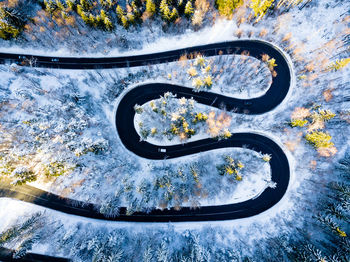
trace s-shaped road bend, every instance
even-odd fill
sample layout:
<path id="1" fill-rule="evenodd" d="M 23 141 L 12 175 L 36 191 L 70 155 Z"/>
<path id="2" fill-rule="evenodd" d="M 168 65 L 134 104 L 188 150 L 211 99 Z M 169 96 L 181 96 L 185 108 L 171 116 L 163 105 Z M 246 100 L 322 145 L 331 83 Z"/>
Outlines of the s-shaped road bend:
<path id="1" fill-rule="evenodd" d="M 134 126 L 134 104 L 143 104 L 153 99 L 157 99 L 166 92 L 171 92 L 179 97 L 193 98 L 199 103 L 218 108 L 224 107 L 229 111 L 233 110 L 238 113 L 253 114 L 263 114 L 278 106 L 285 98 L 289 90 L 291 82 L 291 69 L 286 58 L 281 51 L 267 42 L 255 40 L 238 40 L 234 41 L 210 44 L 151 54 L 119 57 L 84 58 L 70 57 L 54 57 L 19 54 L 0 53 L 0 63 L 15 63 L 20 64 L 28 60 L 32 61 L 32 66 L 39 67 L 65 69 L 97 69 L 130 67 L 164 63 L 177 61 L 183 54 L 200 53 L 209 56 L 235 54 L 239 55 L 243 52 L 261 60 L 261 55 L 266 54 L 275 59 L 278 66 L 274 70 L 278 73 L 267 92 L 261 97 L 246 100 L 233 98 L 209 92 L 195 92 L 190 88 L 176 85 L 156 83 L 139 85 L 124 94 L 119 103 L 116 113 L 116 125 L 118 134 L 125 147 L 137 155 L 149 159 L 174 158 L 220 148 L 245 146 L 250 149 L 272 156 L 270 163 L 271 168 L 272 180 L 277 183 L 277 188 L 266 188 L 258 197 L 239 203 L 216 206 L 206 206 L 196 209 L 184 207 L 179 210 L 172 209 L 160 210 L 156 209 L 148 213 L 138 212 L 131 215 L 126 215 L 126 209 L 121 206 L 119 216 L 113 217 L 107 217 L 99 212 L 99 205 L 81 202 L 59 196 L 27 185 L 12 187 L 6 182 L 0 183 L 0 197 L 14 198 L 66 213 L 91 218 L 118 221 L 152 222 L 208 221 L 237 219 L 256 215 L 274 206 L 284 195 L 288 187 L 290 176 L 290 168 L 286 155 L 276 142 L 264 136 L 254 133 L 234 133 L 230 138 L 225 140 L 205 139 L 180 145 L 162 146 L 167 152 L 160 152 L 160 147 L 141 140 Z"/>

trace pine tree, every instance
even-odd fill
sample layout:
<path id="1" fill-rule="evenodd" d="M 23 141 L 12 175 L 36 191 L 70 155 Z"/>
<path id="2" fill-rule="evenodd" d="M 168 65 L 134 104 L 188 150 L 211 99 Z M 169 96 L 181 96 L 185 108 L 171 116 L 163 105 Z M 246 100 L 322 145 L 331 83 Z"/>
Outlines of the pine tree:
<path id="1" fill-rule="evenodd" d="M 150 262 L 154 261 L 152 251 L 152 249 L 150 245 L 144 252 L 143 255 L 143 262 Z"/>
<path id="2" fill-rule="evenodd" d="M 230 19 L 233 13 L 234 9 L 241 5 L 243 3 L 242 0 L 216 0 L 216 5 L 220 15 L 224 16 Z"/>
<path id="3" fill-rule="evenodd" d="M 80 0 L 80 4 L 85 11 L 89 10 L 92 6 L 90 2 L 88 1 L 90 0 Z"/>
<path id="4" fill-rule="evenodd" d="M 111 8 L 114 4 L 114 0 L 107 0 L 108 4 L 108 7 Z"/>
<path id="5" fill-rule="evenodd" d="M 106 30 L 110 31 L 113 30 L 113 25 L 111 21 L 107 16 L 106 18 L 105 16 L 104 23 Z"/>
<path id="6" fill-rule="evenodd" d="M 81 15 L 82 20 L 86 23 L 84 24 L 89 24 L 90 20 L 89 17 L 88 17 L 86 12 L 82 12 Z"/>
<path id="7" fill-rule="evenodd" d="M 315 131 L 305 135 L 306 140 L 316 148 L 328 148 L 333 146 L 334 144 L 331 142 L 330 141 L 332 137 L 332 136 L 327 133 L 325 133 L 321 131 Z"/>
<path id="8" fill-rule="evenodd" d="M 102 9 L 101 8 L 100 15 L 102 20 L 103 20 L 107 17 L 106 12 Z"/>
<path id="9" fill-rule="evenodd" d="M 128 21 L 128 24 L 135 24 L 136 23 L 136 19 L 135 15 L 131 12 L 127 14 L 126 17 Z"/>
<path id="10" fill-rule="evenodd" d="M 0 21 L 0 38 L 5 39 L 3 40 L 8 40 L 12 38 L 16 38 L 20 33 L 20 30 L 4 22 Z"/>
<path id="11" fill-rule="evenodd" d="M 82 16 L 82 15 L 84 11 L 82 5 L 80 5 L 80 4 L 76 6 L 76 11 L 78 15 Z"/>
<path id="12" fill-rule="evenodd" d="M 56 0 L 56 4 L 59 10 L 64 10 L 64 6 L 60 0 Z"/>
<path id="13" fill-rule="evenodd" d="M 192 1 L 190 0 L 188 0 L 187 4 L 186 2 L 184 13 L 187 18 L 189 18 L 193 15 L 194 11 L 192 4 Z"/>
<path id="14" fill-rule="evenodd" d="M 156 6 L 154 2 L 152 1 L 154 0 L 147 0 L 146 3 L 146 12 L 151 16 L 153 16 L 156 12 Z"/>
<path id="15" fill-rule="evenodd" d="M 121 18 L 121 22 L 124 28 L 127 29 L 129 26 L 129 22 L 127 16 L 124 16 Z"/>
<path id="16" fill-rule="evenodd" d="M 118 19 L 120 19 L 120 21 L 125 14 L 124 10 L 123 9 L 119 4 L 116 9 L 116 11 Z"/>
<path id="17" fill-rule="evenodd" d="M 169 21 L 174 21 L 179 17 L 177 9 L 174 7 L 172 11 L 170 16 Z"/>
<path id="18" fill-rule="evenodd" d="M 170 257 L 169 251 L 167 245 L 165 241 L 163 240 L 161 243 L 161 244 L 157 251 L 157 261 L 160 262 L 168 262 L 172 261 Z"/>
<path id="19" fill-rule="evenodd" d="M 69 8 L 73 10 L 76 10 L 76 4 L 74 0 L 67 0 L 66 3 Z"/>
<path id="20" fill-rule="evenodd" d="M 35 235 L 31 237 L 30 237 L 21 243 L 22 244 L 18 247 L 13 256 L 13 258 L 18 259 L 24 257 L 27 253 L 27 252 L 31 250 L 33 245 L 34 244 L 39 241 L 40 237 L 39 235 Z"/>
<path id="21" fill-rule="evenodd" d="M 51 0 L 47 1 L 46 0 L 44 1 L 45 9 L 46 11 L 51 14 L 57 9 L 57 5 Z"/>
<path id="22" fill-rule="evenodd" d="M 92 26 L 96 26 L 96 20 L 93 14 L 90 13 L 89 16 L 88 20 L 88 24 Z"/>
<path id="23" fill-rule="evenodd" d="M 163 19 L 164 20 L 168 22 L 170 21 L 171 14 L 170 11 L 167 1 L 168 0 L 162 0 L 160 4 L 160 12 Z"/>
<path id="24" fill-rule="evenodd" d="M 257 19 L 257 21 L 260 21 L 262 17 L 266 14 L 267 10 L 271 7 L 274 1 L 275 0 L 252 0 L 252 2 L 250 6 L 250 8 L 252 8 L 254 12 L 254 14 Z"/>
<path id="25" fill-rule="evenodd" d="M 132 12 L 135 18 L 135 22 L 141 17 L 141 13 L 135 1 L 132 1 L 131 5 L 132 9 Z"/>

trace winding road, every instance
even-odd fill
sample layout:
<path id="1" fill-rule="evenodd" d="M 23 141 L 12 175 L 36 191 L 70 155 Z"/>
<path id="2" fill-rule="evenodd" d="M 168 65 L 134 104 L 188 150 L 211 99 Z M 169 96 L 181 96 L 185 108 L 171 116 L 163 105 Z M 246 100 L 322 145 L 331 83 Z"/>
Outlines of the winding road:
<path id="1" fill-rule="evenodd" d="M 122 142 L 127 149 L 140 156 L 149 159 L 155 159 L 174 158 L 220 148 L 247 146 L 250 149 L 273 156 L 270 162 L 272 176 L 272 180 L 278 184 L 276 188 L 266 188 L 258 197 L 239 203 L 217 206 L 204 206 L 198 209 L 184 207 L 180 210 L 171 209 L 167 210 L 154 210 L 149 213 L 141 212 L 126 216 L 126 209 L 121 207 L 119 217 L 107 217 L 98 212 L 99 206 L 89 203 L 80 202 L 49 193 L 27 185 L 12 187 L 4 181 L 0 186 L 0 196 L 18 199 L 69 214 L 99 219 L 118 221 L 153 222 L 207 221 L 237 219 L 256 215 L 271 208 L 282 198 L 288 187 L 290 175 L 290 170 L 288 160 L 282 149 L 272 140 L 264 136 L 253 133 L 236 133 L 229 139 L 225 140 L 205 139 L 180 145 L 168 146 L 162 146 L 167 152 L 160 152 L 158 146 L 140 140 L 134 126 L 134 117 L 135 113 L 133 108 L 135 104 L 143 104 L 153 99 L 157 99 L 166 92 L 170 91 L 180 97 L 193 98 L 199 103 L 219 108 L 225 107 L 229 111 L 234 110 L 238 113 L 253 114 L 262 114 L 271 110 L 280 104 L 286 96 L 289 90 L 291 82 L 291 70 L 285 56 L 277 48 L 266 42 L 255 40 L 236 40 L 238 41 L 225 42 L 192 47 L 152 54 L 109 58 L 104 57 L 96 58 L 53 57 L 0 53 L 0 63 L 15 63 L 25 65 L 30 61 L 32 66 L 41 67 L 67 69 L 94 69 L 132 67 L 177 61 L 182 55 L 199 52 L 206 56 L 210 56 L 230 54 L 240 54 L 247 51 L 250 56 L 260 59 L 262 54 L 266 54 L 276 59 L 277 66 L 275 70 L 277 74 L 268 90 L 263 96 L 247 100 L 232 98 L 208 92 L 195 93 L 190 88 L 174 85 L 157 83 L 141 85 L 125 93 L 119 103 L 116 113 L 116 123 L 117 131 Z"/>

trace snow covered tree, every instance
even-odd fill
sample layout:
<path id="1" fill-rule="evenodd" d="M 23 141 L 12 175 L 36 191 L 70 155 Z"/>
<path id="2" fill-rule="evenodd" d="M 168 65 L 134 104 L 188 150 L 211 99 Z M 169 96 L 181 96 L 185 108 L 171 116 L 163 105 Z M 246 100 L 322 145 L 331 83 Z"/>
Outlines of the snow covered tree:
<path id="1" fill-rule="evenodd" d="M 195 61 L 191 65 L 187 71 L 188 74 L 190 79 L 192 79 L 192 85 L 195 89 L 197 91 L 209 90 L 212 87 L 213 83 L 211 72 L 211 61 L 207 59 L 203 56 L 199 54 L 195 57 Z"/>
<path id="2" fill-rule="evenodd" d="M 224 156 L 224 164 L 218 165 L 217 164 L 217 169 L 220 175 L 222 176 L 226 175 L 230 176 L 234 176 L 237 181 L 241 181 L 242 179 L 242 177 L 239 171 L 244 168 L 244 164 L 239 161 L 235 161 L 232 157 L 231 155 L 228 155 Z"/>
<path id="3" fill-rule="evenodd" d="M 151 246 L 148 246 L 145 250 L 143 254 L 143 262 L 153 262 L 154 260 L 153 252 Z"/>
<path id="4" fill-rule="evenodd" d="M 26 23 L 26 18 L 22 15 L 15 9 L 14 8 L 0 7 L 0 38 L 7 40 L 18 37 L 21 32 L 23 29 Z"/>
<path id="5" fill-rule="evenodd" d="M 157 262 L 171 262 L 172 260 L 170 256 L 170 255 L 167 243 L 166 244 L 165 240 L 162 240 L 162 241 L 156 253 L 157 253 Z"/>
<path id="6" fill-rule="evenodd" d="M 13 256 L 14 259 L 19 259 L 23 257 L 27 254 L 27 252 L 31 250 L 33 245 L 40 240 L 40 236 L 38 235 L 33 235 L 23 241 L 15 251 L 14 255 Z"/>
<path id="7" fill-rule="evenodd" d="M 26 253 L 32 249 L 32 245 L 40 239 L 39 235 L 34 232 L 43 227 L 43 218 L 42 213 L 34 213 L 33 215 L 21 223 L 17 223 L 4 231 L 0 233 L 0 247 L 2 247 L 6 244 L 13 242 L 20 243 L 14 254 L 14 258 L 17 259 L 23 257 Z"/>

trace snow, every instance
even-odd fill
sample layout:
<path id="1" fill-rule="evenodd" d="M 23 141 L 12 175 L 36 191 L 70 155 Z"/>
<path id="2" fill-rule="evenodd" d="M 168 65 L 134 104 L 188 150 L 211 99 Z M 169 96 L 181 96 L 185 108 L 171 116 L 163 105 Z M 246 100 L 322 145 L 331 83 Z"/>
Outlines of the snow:
<path id="1" fill-rule="evenodd" d="M 244 170 L 242 172 L 243 180 L 232 186 L 230 192 L 225 192 L 223 191 L 213 198 L 206 198 L 199 200 L 200 206 L 221 205 L 232 204 L 241 202 L 258 197 L 269 185 L 271 181 L 271 172 L 269 164 L 265 162 L 260 160 L 262 164 L 259 165 L 259 167 L 254 166 L 254 169 L 250 168 L 248 172 Z M 234 158 L 243 162 L 246 167 L 250 167 L 256 159 L 261 159 L 260 155 L 256 152 L 248 149 L 235 148 L 230 150 L 231 154 Z M 215 151 L 215 155 L 219 155 L 227 153 L 228 149 L 219 149 Z M 184 206 L 190 206 L 189 203 L 185 203 Z M 213 151 L 208 153 L 214 153 Z M 216 162 L 218 163 L 219 158 Z"/>
<path id="2" fill-rule="evenodd" d="M 138 50 L 133 50 L 121 52 L 117 49 L 113 50 L 109 50 L 107 56 L 126 56 L 144 54 L 148 53 L 159 52 L 183 48 L 188 46 L 201 45 L 224 41 L 230 41 L 232 38 L 231 33 L 233 28 L 237 29 L 236 25 L 231 21 L 221 20 L 212 27 L 205 28 L 197 32 L 188 31 L 185 35 L 161 38 L 153 43 L 145 44 L 144 47 Z M 56 51 L 47 51 L 42 49 L 28 48 L 23 49 L 23 48 L 13 46 L 11 47 L 4 47 L 0 47 L 0 52 L 13 53 L 18 53 L 49 56 L 66 57 L 74 56 L 75 57 L 88 57 L 92 56 L 97 57 L 106 57 L 106 52 L 92 53 L 87 53 L 78 56 L 71 53 L 70 49 L 62 48 Z"/>
<path id="3" fill-rule="evenodd" d="M 341 159 L 350 144 L 348 137 L 349 125 L 339 117 L 326 124 L 326 130 L 330 132 L 338 151 L 334 158 L 321 158 L 303 139 L 303 129 L 288 127 L 287 123 L 294 108 L 304 106 L 311 102 L 321 104 L 339 114 L 349 109 L 349 103 L 343 100 L 348 96 L 349 66 L 341 71 L 329 73 L 322 71 L 318 62 L 322 60 L 318 53 L 324 54 L 331 61 L 344 57 L 343 47 L 336 44 L 334 48 L 326 48 L 324 44 L 333 39 L 339 40 L 347 26 L 339 21 L 344 17 L 344 2 L 330 9 L 325 7 L 330 1 L 317 1 L 314 8 L 305 8 L 300 11 L 296 8 L 287 13 L 266 18 L 254 26 L 243 22 L 239 27 L 232 21 L 218 20 L 214 26 L 205 28 L 195 32 L 191 31 L 179 36 L 157 36 L 158 40 L 148 44 L 136 50 L 125 51 L 114 49 L 105 54 L 101 51 L 85 53 L 81 56 L 113 56 L 149 53 L 170 50 L 183 47 L 238 39 L 235 32 L 239 29 L 243 31 L 242 39 L 248 38 L 248 33 L 253 31 L 253 38 L 270 41 L 280 47 L 284 51 L 293 71 L 292 87 L 283 103 L 270 112 L 259 116 L 232 115 L 230 130 L 234 132 L 258 132 L 274 139 L 284 150 L 288 157 L 292 173 L 291 180 L 286 194 L 273 208 L 253 217 L 231 221 L 176 223 L 171 224 L 179 233 L 191 229 L 202 229 L 213 228 L 217 233 L 221 228 L 232 230 L 221 241 L 239 240 L 249 246 L 256 240 L 262 240 L 269 236 L 276 236 L 283 232 L 294 232 L 297 227 L 303 228 L 303 222 L 308 223 L 305 205 L 322 197 L 310 191 L 313 187 L 312 182 L 323 187 L 329 176 L 333 176 L 335 161 Z M 194 162 L 199 156 L 193 155 L 174 160 L 160 161 L 150 161 L 142 159 L 127 151 L 120 142 L 115 130 L 114 115 L 117 103 L 123 95 L 122 91 L 145 82 L 166 81 L 166 75 L 176 64 L 170 64 L 151 68 L 157 73 L 143 76 L 134 76 L 143 68 L 93 71 L 89 73 L 82 71 L 31 69 L 22 69 L 17 73 L 10 71 L 7 66 L 0 66 L 0 101 L 10 98 L 12 102 L 25 105 L 25 95 L 30 94 L 37 106 L 26 106 L 27 110 L 17 107 L 0 109 L 0 129 L 6 125 L 1 121 L 25 120 L 37 114 L 40 109 L 60 107 L 61 93 L 75 93 L 82 96 L 89 95 L 91 100 L 80 107 L 92 106 L 80 114 L 84 117 L 97 118 L 88 124 L 89 128 L 83 132 L 86 138 L 97 134 L 96 122 L 101 124 L 104 138 L 110 143 L 110 151 L 104 155 L 89 154 L 78 159 L 84 168 L 66 176 L 50 182 L 36 181 L 34 185 L 59 193 L 83 179 L 87 181 L 72 189 L 67 195 L 74 198 L 90 201 L 101 201 L 114 194 L 118 181 L 132 174 L 136 185 L 144 178 L 150 181 L 167 167 Z M 211 199 L 200 199 L 202 205 L 209 204 L 233 203 L 237 197 L 241 200 L 258 194 L 266 185 L 263 180 L 264 176 L 251 173 L 239 186 L 229 194 L 219 194 Z M 119 227 L 134 230 L 168 228 L 168 223 L 133 223 L 97 221 L 46 210 L 47 214 L 62 222 L 67 229 L 76 223 L 92 224 L 98 227 Z M 3 198 L 0 201 L 0 231 L 5 229 L 18 217 L 22 218 L 28 213 L 46 209 L 33 205 Z M 0 47 L 0 51 L 49 55 L 76 56 L 67 49 L 52 51 L 35 48 L 8 47 L 4 45 Z M 321 92 L 333 85 L 333 99 L 326 103 Z M 49 246 L 40 245 L 35 247 L 35 252 L 50 253 Z M 169 83 L 191 85 L 184 76 L 181 81 L 173 78 Z M 316 64 L 314 71 L 308 72 L 304 66 L 311 62 Z M 15 153 L 25 149 L 19 142 L 12 149 Z M 215 155 L 234 151 L 224 149 L 215 151 Z M 265 28 L 268 32 L 265 37 L 260 37 L 259 32 Z M 289 33 L 293 33 L 291 39 L 287 41 L 282 39 Z M 120 79 L 127 79 L 125 87 L 121 88 Z M 17 125 L 9 126 L 9 129 L 19 130 Z M 157 174 L 151 173 L 154 168 L 161 170 Z M 33 79 L 37 79 L 40 84 L 34 85 Z M 316 164 L 315 169 L 310 165 L 313 160 Z M 53 120 L 49 117 L 40 124 Z M 130 72 L 135 79 L 126 77 Z M 69 87 L 71 82 L 77 85 L 73 88 Z M 59 116 L 59 111 L 55 112 L 52 117 Z M 253 90 L 254 96 L 262 94 Z M 307 79 L 300 79 L 301 75 L 306 75 Z M 204 138 L 204 134 L 193 139 Z M 214 87 L 212 92 L 220 92 Z M 239 96 L 239 93 L 226 95 Z M 50 150 L 57 152 L 54 146 Z M 61 116 L 63 122 L 68 120 Z M 154 144 L 158 141 L 148 140 Z"/>

